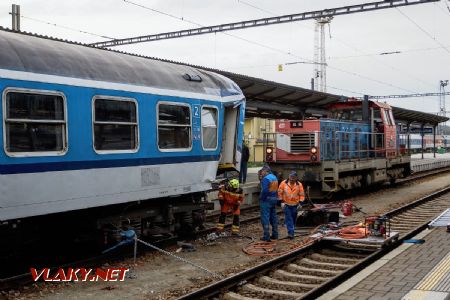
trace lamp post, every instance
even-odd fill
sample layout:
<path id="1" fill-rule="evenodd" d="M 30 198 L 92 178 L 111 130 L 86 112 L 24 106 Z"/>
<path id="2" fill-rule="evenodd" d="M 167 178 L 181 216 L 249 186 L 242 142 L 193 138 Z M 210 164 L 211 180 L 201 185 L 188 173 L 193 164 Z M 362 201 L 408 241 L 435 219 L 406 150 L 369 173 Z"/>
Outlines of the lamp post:
<path id="1" fill-rule="evenodd" d="M 446 112 L 445 93 L 445 87 L 448 85 L 449 81 L 450 80 L 440 80 L 440 108 L 439 115 L 446 117 Z M 441 130 L 440 129 L 440 134 L 443 134 L 444 126 L 446 126 L 446 122 L 444 122 L 444 124 L 440 126 Z"/>

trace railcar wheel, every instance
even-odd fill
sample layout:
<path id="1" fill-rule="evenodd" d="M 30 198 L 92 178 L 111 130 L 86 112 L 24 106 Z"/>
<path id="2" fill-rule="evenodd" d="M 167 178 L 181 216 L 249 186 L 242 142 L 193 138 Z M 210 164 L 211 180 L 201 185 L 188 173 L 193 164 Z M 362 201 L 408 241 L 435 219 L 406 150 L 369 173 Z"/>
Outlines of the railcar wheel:
<path id="1" fill-rule="evenodd" d="M 335 194 L 334 192 L 330 192 L 326 194 L 325 194 L 324 198 L 326 199 L 324 200 L 331 201 L 334 199 L 335 195 Z"/>
<path id="2" fill-rule="evenodd" d="M 194 233 L 193 218 L 191 213 L 183 212 L 184 213 L 177 214 L 176 219 L 177 224 L 176 227 L 176 234 L 181 237 L 188 237 L 193 236 Z"/>

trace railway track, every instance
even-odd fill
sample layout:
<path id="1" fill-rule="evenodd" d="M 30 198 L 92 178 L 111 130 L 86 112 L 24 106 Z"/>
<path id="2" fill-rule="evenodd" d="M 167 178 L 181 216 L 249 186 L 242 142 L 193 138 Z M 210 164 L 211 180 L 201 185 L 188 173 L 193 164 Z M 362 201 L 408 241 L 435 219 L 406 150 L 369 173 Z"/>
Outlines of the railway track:
<path id="1" fill-rule="evenodd" d="M 399 233 L 399 239 L 384 247 L 373 247 L 353 242 L 336 244 L 328 241 L 321 241 L 288 254 L 271 260 L 263 264 L 186 295 L 178 299 L 197 299 L 201 298 L 210 299 L 244 300 L 259 299 L 315 299 L 326 291 L 342 282 L 399 245 L 403 240 L 411 237 L 425 228 L 429 222 L 450 206 L 450 186 L 442 190 L 427 196 L 407 205 L 389 212 L 385 215 L 391 219 L 391 230 Z"/>

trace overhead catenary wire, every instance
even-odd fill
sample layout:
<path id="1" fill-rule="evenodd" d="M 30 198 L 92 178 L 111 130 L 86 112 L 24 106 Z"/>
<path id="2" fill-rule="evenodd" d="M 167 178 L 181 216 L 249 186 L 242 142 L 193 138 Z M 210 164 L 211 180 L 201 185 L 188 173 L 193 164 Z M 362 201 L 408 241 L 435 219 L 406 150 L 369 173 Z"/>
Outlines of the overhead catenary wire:
<path id="1" fill-rule="evenodd" d="M 436 3 L 434 3 L 435 7 L 440 8 L 438 9 L 446 15 L 448 15 L 448 11 L 443 7 L 439 5 Z M 447 4 L 446 1 L 445 4 Z"/>
<path id="2" fill-rule="evenodd" d="M 441 47 L 443 46 L 435 47 L 420 48 L 404 49 L 399 49 L 391 51 L 384 52 L 370 53 L 357 55 L 339 56 L 329 57 L 329 59 L 335 60 L 346 59 L 362 57 L 371 56 L 388 55 L 383 53 L 387 53 L 390 55 L 404 54 L 416 52 L 428 51 L 432 51 L 441 49 L 445 48 L 450 49 L 450 44 L 449 46 Z"/>
<path id="3" fill-rule="evenodd" d="M 35 18 L 22 15 L 21 14 L 21 18 L 27 19 L 32 21 L 41 23 L 56 27 L 62 28 L 68 30 L 77 32 L 85 34 L 102 38 L 112 40 L 116 39 L 115 38 L 90 32 L 79 29 L 74 28 L 67 26 L 49 22 Z"/>
<path id="4" fill-rule="evenodd" d="M 259 10 L 263 12 L 271 15 L 275 16 L 277 15 L 267 10 L 261 8 L 255 5 L 254 5 L 242 0 L 238 0 L 238 2 L 253 8 Z"/>
<path id="5" fill-rule="evenodd" d="M 381 81 L 383 80 L 374 79 L 370 77 L 359 74 L 351 71 L 347 71 L 330 65 L 327 67 L 337 71 L 352 75 L 358 77 L 384 85 L 388 86 L 401 90 L 414 93 L 414 91 L 406 89 L 403 88 L 387 82 Z"/>
<path id="6" fill-rule="evenodd" d="M 407 72 L 401 70 L 377 59 L 373 58 L 374 59 L 379 63 L 381 62 L 382 64 L 391 69 L 403 74 L 417 81 L 427 85 L 432 86 L 432 84 L 414 76 L 413 76 Z M 258 6 L 254 5 L 242 0 L 238 0 L 238 2 L 246 5 L 258 10 L 266 13 L 273 16 L 277 16 L 278 15 L 274 13 L 264 9 Z M 344 41 L 343 40 L 336 37 L 332 37 L 345 46 L 357 52 L 365 53 L 360 50 Z M 376 54 L 377 56 L 382 55 L 396 54 L 399 52 L 397 51 L 393 51 L 389 52 L 385 52 Z M 292 63 L 290 63 L 286 63 L 283 65 L 288 65 Z M 297 62 L 300 63 L 310 63 L 308 62 Z M 401 89 L 405 91 L 409 91 L 411 90 Z M 331 32 L 330 34 L 330 39 L 331 37 Z M 363 93 L 359 93 L 357 94 L 361 94 Z M 317 62 L 313 63 L 316 64 Z M 393 87 L 395 86 L 390 86 Z"/>
<path id="7" fill-rule="evenodd" d="M 450 16 L 450 8 L 449 3 L 450 1 L 448 2 L 444 0 L 443 2 L 444 2 L 447 9 L 447 10 L 437 3 L 434 3 L 436 7 L 438 7 L 445 15 Z"/>
<path id="8" fill-rule="evenodd" d="M 423 28 L 416 22 L 414 20 L 404 13 L 398 8 L 396 8 L 398 12 L 402 15 L 412 23 L 421 31 L 430 38 L 443 48 L 446 52 L 450 54 L 450 50 L 446 48 L 447 47 L 434 37 L 427 31 Z"/>
<path id="9" fill-rule="evenodd" d="M 160 14 L 164 15 L 168 17 L 176 19 L 183 22 L 189 23 L 193 25 L 200 26 L 205 26 L 201 24 L 185 18 L 176 16 L 165 12 L 148 7 L 144 5 L 127 0 L 121 0 L 124 2 L 128 4 L 148 10 Z M 232 34 L 224 32 L 220 32 L 220 33 L 242 41 L 262 47 L 267 49 L 287 55 L 291 55 L 291 53 L 287 51 L 280 49 L 261 43 L 254 41 Z M 301 59 L 309 60 L 310 59 L 302 57 L 300 56 L 294 56 Z"/>
<path id="10" fill-rule="evenodd" d="M 243 41 L 256 45 L 281 53 L 312 63 L 314 63 L 314 61 L 304 57 L 295 54 L 289 51 L 287 51 L 273 47 L 241 37 L 224 32 L 221 33 Z M 151 11 L 160 14 L 185 22 L 198 26 L 203 26 L 203 25 L 188 19 L 176 16 L 175 15 L 152 8 L 146 6 L 129 0 L 121 0 L 125 3 Z M 328 65 L 328 67 L 336 71 L 341 72 L 364 79 L 404 91 L 414 93 L 414 91 L 402 88 L 394 85 L 390 83 L 379 80 L 373 79 L 367 76 L 362 75 L 355 72 L 349 71 L 336 67 Z M 362 95 L 366 93 L 357 92 L 357 93 Z M 241 2 L 244 3 L 248 2 Z"/>
<path id="11" fill-rule="evenodd" d="M 352 14 L 377 10 L 388 9 L 395 7 L 416 5 L 437 2 L 441 0 L 398 0 L 394 1 L 387 1 L 371 2 L 355 5 L 318 10 L 267 18 L 249 20 L 203 27 L 186 29 L 175 31 L 147 35 L 143 35 L 115 40 L 92 43 L 90 45 L 94 47 L 98 47 L 102 48 L 120 46 L 138 43 L 158 41 L 166 39 L 171 39 L 180 38 L 197 35 L 210 34 L 216 32 L 230 31 L 279 24 L 315 19 L 323 17 L 328 18 L 340 15 Z"/>

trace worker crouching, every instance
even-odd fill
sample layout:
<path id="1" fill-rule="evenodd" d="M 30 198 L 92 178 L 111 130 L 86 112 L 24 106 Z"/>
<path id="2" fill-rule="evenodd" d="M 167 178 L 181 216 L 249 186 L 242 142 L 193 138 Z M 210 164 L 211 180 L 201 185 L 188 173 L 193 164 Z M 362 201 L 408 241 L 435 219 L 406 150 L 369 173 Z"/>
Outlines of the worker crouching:
<path id="1" fill-rule="evenodd" d="M 284 211 L 285 219 L 285 223 L 287 228 L 288 234 L 288 239 L 294 239 L 294 231 L 296 222 L 298 205 L 305 200 L 304 190 L 302 185 L 300 181 L 298 181 L 298 177 L 296 172 L 291 172 L 288 179 L 282 181 L 278 188 L 278 199 L 282 201 L 282 210 Z"/>
<path id="2" fill-rule="evenodd" d="M 239 186 L 239 181 L 236 179 L 232 179 L 220 189 L 218 196 L 221 207 L 221 212 L 217 226 L 218 231 L 223 231 L 224 229 L 226 218 L 227 213 L 231 211 L 233 212 L 232 235 L 238 235 L 240 231 L 240 222 L 239 218 L 240 214 L 240 206 L 244 199 L 244 195 L 243 191 Z"/>

